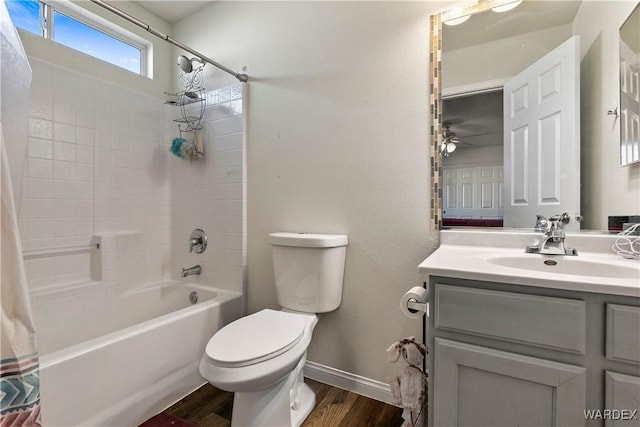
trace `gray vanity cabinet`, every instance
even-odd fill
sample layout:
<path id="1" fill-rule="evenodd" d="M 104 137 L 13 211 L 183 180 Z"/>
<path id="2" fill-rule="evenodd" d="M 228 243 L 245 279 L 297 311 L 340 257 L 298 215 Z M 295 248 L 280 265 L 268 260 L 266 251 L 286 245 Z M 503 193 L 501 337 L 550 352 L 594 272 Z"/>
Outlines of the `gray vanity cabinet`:
<path id="1" fill-rule="evenodd" d="M 435 407 L 434 426 L 491 426 L 495 427 L 526 426 L 578 425 L 584 420 L 582 412 L 585 401 L 586 368 L 521 355 L 516 353 L 499 351 L 490 348 L 437 338 L 435 342 L 434 358 L 436 363 L 433 378 Z"/>
<path id="2" fill-rule="evenodd" d="M 606 359 L 625 362 L 629 364 L 640 365 L 640 307 L 634 306 L 614 304 L 606 304 Z M 617 412 L 604 424 L 608 427 L 640 427 L 640 376 L 627 375 L 611 371 L 605 371 L 605 407 L 627 410 L 631 408 L 638 410 L 634 417 L 629 413 Z"/>
<path id="3" fill-rule="evenodd" d="M 640 427 L 640 376 L 633 376 L 607 371 L 605 375 L 606 380 L 605 408 L 615 408 L 620 411 L 612 415 L 611 419 L 607 420 L 606 427 Z M 629 411 L 631 407 L 638 411 L 635 414 L 623 413 L 624 410 Z"/>
<path id="4" fill-rule="evenodd" d="M 430 347 L 429 425 L 438 427 L 451 426 L 637 426 L 638 420 L 621 420 L 622 412 L 605 413 L 604 409 L 624 409 L 627 417 L 631 417 L 633 410 L 639 410 L 635 417 L 640 418 L 640 299 L 636 298 L 430 276 L 429 283 L 431 314 L 428 320 L 427 341 Z M 604 420 L 617 415 L 618 420 Z"/>

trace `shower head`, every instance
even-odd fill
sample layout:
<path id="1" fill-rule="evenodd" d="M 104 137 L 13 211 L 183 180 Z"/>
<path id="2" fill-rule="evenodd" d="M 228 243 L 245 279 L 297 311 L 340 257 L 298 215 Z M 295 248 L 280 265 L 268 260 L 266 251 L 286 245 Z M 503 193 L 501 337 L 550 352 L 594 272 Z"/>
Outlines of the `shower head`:
<path id="1" fill-rule="evenodd" d="M 202 64 L 204 64 L 204 62 L 200 59 L 196 57 L 190 59 L 188 58 L 184 55 L 179 55 L 177 60 L 177 64 L 184 73 L 191 73 L 193 70 L 193 61 L 198 62 Z"/>
<path id="2" fill-rule="evenodd" d="M 191 73 L 193 69 L 193 67 L 190 59 L 183 55 L 179 55 L 181 56 L 178 56 L 177 64 L 184 73 Z"/>

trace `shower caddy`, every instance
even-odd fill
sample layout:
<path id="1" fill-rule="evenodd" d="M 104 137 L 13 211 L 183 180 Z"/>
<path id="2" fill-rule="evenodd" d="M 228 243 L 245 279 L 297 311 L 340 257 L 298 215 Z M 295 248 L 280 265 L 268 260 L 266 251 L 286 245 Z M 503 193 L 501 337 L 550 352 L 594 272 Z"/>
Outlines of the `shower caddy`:
<path id="1" fill-rule="evenodd" d="M 169 105 L 176 106 L 180 108 L 181 117 L 174 120 L 178 125 L 179 132 L 191 132 L 202 129 L 201 122 L 206 106 L 205 89 L 202 85 L 203 79 L 202 71 L 204 67 L 204 63 L 198 67 L 194 68 L 192 72 L 188 73 L 181 71 L 180 80 L 183 89 L 175 93 L 164 93 L 172 98 L 164 103 Z"/>
<path id="2" fill-rule="evenodd" d="M 173 121 L 178 123 L 179 137 L 174 139 L 170 151 L 179 158 L 194 159 L 203 159 L 204 153 L 200 131 L 202 127 L 201 122 L 206 106 L 206 96 L 205 89 L 202 85 L 203 79 L 202 71 L 205 64 L 197 58 L 189 60 L 185 57 L 183 57 L 188 63 L 186 69 L 181 67 L 180 81 L 182 86 L 182 90 L 175 93 L 165 93 L 172 98 L 164 103 L 179 107 L 181 116 Z M 193 133 L 193 142 L 187 142 L 183 137 L 184 132 Z M 200 62 L 200 66 L 196 67 L 192 67 L 193 62 Z"/>

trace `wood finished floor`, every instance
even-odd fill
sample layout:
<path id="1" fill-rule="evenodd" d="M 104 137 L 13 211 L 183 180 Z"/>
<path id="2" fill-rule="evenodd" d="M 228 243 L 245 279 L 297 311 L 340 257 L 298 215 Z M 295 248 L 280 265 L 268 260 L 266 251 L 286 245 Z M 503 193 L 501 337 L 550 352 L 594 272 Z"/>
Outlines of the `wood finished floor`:
<path id="1" fill-rule="evenodd" d="M 316 394 L 316 406 L 301 427 L 336 427 L 341 426 L 364 427 L 389 427 L 400 426 L 403 421 L 401 417 L 402 409 L 350 392 L 311 380 L 306 378 L 305 381 Z M 230 427 L 233 401 L 233 393 L 223 391 L 207 384 L 202 387 L 164 411 L 164 412 L 184 419 L 200 427 Z"/>

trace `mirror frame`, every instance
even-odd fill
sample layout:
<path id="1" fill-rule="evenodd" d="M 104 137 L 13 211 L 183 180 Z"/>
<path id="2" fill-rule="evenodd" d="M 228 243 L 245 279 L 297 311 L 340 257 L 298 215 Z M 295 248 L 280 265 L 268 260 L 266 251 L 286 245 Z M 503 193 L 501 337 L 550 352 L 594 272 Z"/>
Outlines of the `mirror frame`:
<path id="1" fill-rule="evenodd" d="M 429 69 L 431 81 L 429 98 L 431 117 L 430 142 L 431 153 L 430 157 L 431 175 L 431 188 L 430 225 L 432 230 L 442 230 L 442 186 L 443 182 L 442 161 L 442 155 L 439 148 L 442 138 L 442 22 L 483 12 L 499 6 L 516 2 L 520 0 L 484 0 L 478 3 L 462 6 L 436 14 L 430 16 L 430 48 Z"/>
<path id="2" fill-rule="evenodd" d="M 633 147 L 634 142 L 626 140 L 623 127 L 628 124 L 629 118 L 623 107 L 624 107 L 623 97 L 625 96 L 624 88 L 631 78 L 622 68 L 624 64 L 620 63 L 620 70 L 619 68 L 620 80 L 619 96 L 620 108 L 615 110 L 615 114 L 619 116 L 620 122 L 620 166 L 623 167 L 634 165 L 640 162 L 640 158 L 637 157 L 638 147 Z M 635 14 L 640 15 L 640 2 L 631 12 L 625 21 L 621 26 L 619 30 L 620 59 L 622 63 L 623 28 L 628 24 L 632 24 L 632 19 L 635 18 Z M 626 160 L 625 151 L 633 153 L 630 159 Z M 635 89 L 638 90 L 638 82 L 636 79 L 635 83 L 636 87 Z M 632 111 L 632 113 L 640 113 L 640 112 Z M 635 144 L 640 144 L 637 140 Z"/>
<path id="3" fill-rule="evenodd" d="M 442 168 L 442 157 L 439 150 L 442 126 L 442 122 L 441 105 L 442 101 L 441 88 L 442 84 L 441 80 L 442 44 L 442 27 L 441 14 L 430 15 L 430 50 L 429 67 L 431 83 L 430 86 L 430 98 L 429 98 L 431 118 L 430 135 L 430 144 L 431 152 L 430 157 L 431 181 L 430 196 L 431 200 L 430 211 L 430 226 L 431 230 L 440 230 L 442 227 L 442 181 L 443 177 Z"/>

